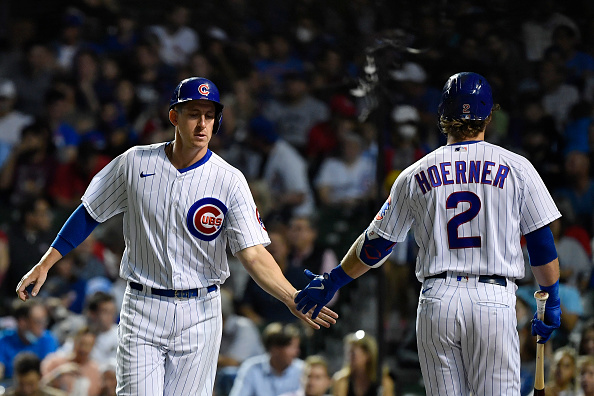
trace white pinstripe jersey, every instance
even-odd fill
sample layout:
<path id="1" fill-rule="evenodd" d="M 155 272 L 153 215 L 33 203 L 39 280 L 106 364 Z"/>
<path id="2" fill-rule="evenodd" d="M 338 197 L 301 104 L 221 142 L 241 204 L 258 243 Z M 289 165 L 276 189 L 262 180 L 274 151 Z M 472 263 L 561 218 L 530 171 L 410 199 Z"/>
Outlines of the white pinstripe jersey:
<path id="1" fill-rule="evenodd" d="M 402 242 L 411 227 L 419 250 L 415 272 L 420 282 L 427 276 L 447 271 L 453 271 L 481 275 L 500 275 L 515 279 L 524 277 L 524 264 L 520 242 L 521 236 L 548 224 L 561 216 L 549 192 L 535 169 L 527 159 L 500 147 L 483 141 L 461 143 L 440 147 L 403 171 L 394 182 L 388 199 L 368 229 L 391 241 Z"/>
<path id="2" fill-rule="evenodd" d="M 198 163 L 178 171 L 168 159 L 164 149 L 167 143 L 159 143 L 154 145 L 134 147 L 117 157 L 94 177 L 82 198 L 83 204 L 94 219 L 100 223 L 123 211 L 123 230 L 126 247 L 121 261 L 120 274 L 122 278 L 155 288 L 184 290 L 222 283 L 229 275 L 226 247 L 228 242 L 233 254 L 242 249 L 259 244 L 268 245 L 270 241 L 258 213 L 246 180 L 241 172 L 210 151 Z"/>

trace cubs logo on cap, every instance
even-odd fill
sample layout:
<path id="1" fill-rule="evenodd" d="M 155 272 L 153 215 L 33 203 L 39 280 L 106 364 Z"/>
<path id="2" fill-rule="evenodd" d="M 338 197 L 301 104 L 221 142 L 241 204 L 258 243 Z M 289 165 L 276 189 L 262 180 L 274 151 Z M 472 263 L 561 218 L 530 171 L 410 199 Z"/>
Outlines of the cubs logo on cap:
<path id="1" fill-rule="evenodd" d="M 208 84 L 200 84 L 198 88 L 199 93 L 206 96 L 209 95 L 210 91 Z"/>
<path id="2" fill-rule="evenodd" d="M 391 196 L 389 196 L 387 200 L 382 207 L 379 212 L 376 216 L 376 220 L 382 220 L 389 209 L 391 204 Z"/>
<path id="3" fill-rule="evenodd" d="M 190 208 L 188 212 L 186 221 L 188 229 L 192 235 L 204 241 L 212 241 L 221 233 L 225 215 L 228 209 L 222 202 L 214 198 L 202 198 L 194 203 Z"/>

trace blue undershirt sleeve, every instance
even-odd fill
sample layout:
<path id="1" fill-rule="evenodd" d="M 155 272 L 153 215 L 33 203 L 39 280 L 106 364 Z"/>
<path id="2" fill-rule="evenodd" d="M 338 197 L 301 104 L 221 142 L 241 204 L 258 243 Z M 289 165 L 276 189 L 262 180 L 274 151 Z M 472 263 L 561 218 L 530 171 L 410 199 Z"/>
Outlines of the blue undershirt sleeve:
<path id="1" fill-rule="evenodd" d="M 525 235 L 530 262 L 531 266 L 538 266 L 545 265 L 552 261 L 558 257 L 554 241 L 554 238 L 549 226 L 547 225 Z"/>
<path id="2" fill-rule="evenodd" d="M 61 255 L 64 256 L 75 248 L 87 238 L 99 223 L 91 217 L 82 203 L 71 215 L 65 223 L 51 246 L 60 252 Z"/>

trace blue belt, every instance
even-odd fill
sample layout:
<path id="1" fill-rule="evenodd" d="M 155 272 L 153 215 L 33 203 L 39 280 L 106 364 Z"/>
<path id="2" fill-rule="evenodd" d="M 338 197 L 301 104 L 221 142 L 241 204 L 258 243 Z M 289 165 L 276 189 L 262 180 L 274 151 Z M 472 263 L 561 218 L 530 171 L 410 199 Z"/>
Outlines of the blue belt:
<path id="1" fill-rule="evenodd" d="M 150 292 L 153 294 L 166 297 L 185 298 L 195 297 L 198 296 L 201 289 L 176 290 L 166 289 L 162 289 L 150 288 Z M 129 282 L 131 288 L 138 291 L 144 291 L 144 286 L 138 283 L 134 282 Z M 217 284 L 206 287 L 207 293 L 217 290 Z"/>
<path id="2" fill-rule="evenodd" d="M 507 286 L 507 281 L 506 277 L 501 276 L 497 275 L 480 275 L 477 282 L 497 285 L 505 287 Z M 443 272 L 423 278 L 426 280 L 431 279 L 447 279 L 447 272 Z"/>

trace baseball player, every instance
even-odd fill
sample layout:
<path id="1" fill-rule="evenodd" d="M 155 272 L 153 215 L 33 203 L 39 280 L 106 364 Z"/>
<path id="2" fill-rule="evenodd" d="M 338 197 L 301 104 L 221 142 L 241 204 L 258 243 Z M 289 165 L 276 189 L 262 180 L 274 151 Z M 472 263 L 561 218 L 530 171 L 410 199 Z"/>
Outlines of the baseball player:
<path id="1" fill-rule="evenodd" d="M 94 177 L 82 198 L 82 203 L 66 222 L 51 247 L 34 268 L 23 277 L 17 288 L 17 295 L 23 300 L 36 295 L 46 279 L 49 269 L 63 256 L 83 241 L 98 224 L 119 213 L 123 213 L 125 248 L 119 273 L 128 283 L 123 301 L 118 335 L 117 366 L 117 395 L 212 394 L 222 328 L 221 305 L 219 287 L 229 275 L 226 253 L 227 244 L 262 288 L 286 304 L 289 309 L 314 329 L 335 323 L 336 314 L 329 310 L 314 320 L 297 311 L 293 300 L 298 291 L 285 279 L 279 267 L 264 246 L 270 242 L 244 176 L 208 148 L 211 137 L 221 126 L 223 109 L 216 86 L 207 79 L 195 77 L 181 81 L 175 89 L 170 104 L 169 118 L 175 129 L 175 139 L 170 142 L 134 147 L 117 157 Z M 32 291 L 25 290 L 34 283 Z"/>
<path id="2" fill-rule="evenodd" d="M 385 261 L 395 243 L 404 241 L 408 231 L 412 228 L 419 248 L 415 271 L 422 285 L 417 312 L 417 344 L 426 393 L 433 395 L 520 395 L 520 369 L 519 338 L 516 329 L 515 303 L 516 279 L 524 277 L 524 267 L 520 242 L 521 234 L 526 238 L 533 273 L 541 288 L 549 293 L 544 321 L 534 319 L 532 333 L 541 335 L 543 344 L 560 325 L 559 268 L 553 237 L 548 225 L 561 216 L 548 191 L 531 163 L 523 157 L 484 141 L 485 129 L 498 105 L 494 106 L 490 86 L 483 76 L 473 73 L 459 73 L 450 77 L 443 89 L 439 112 L 439 126 L 447 138 L 447 145 L 437 149 L 403 171 L 395 181 L 388 198 L 365 232 L 356 240 L 339 266 L 321 276 L 306 272 L 312 281 L 296 298 L 297 308 L 306 313 L 313 308 L 313 317 L 329 300 L 337 289 Z"/>

